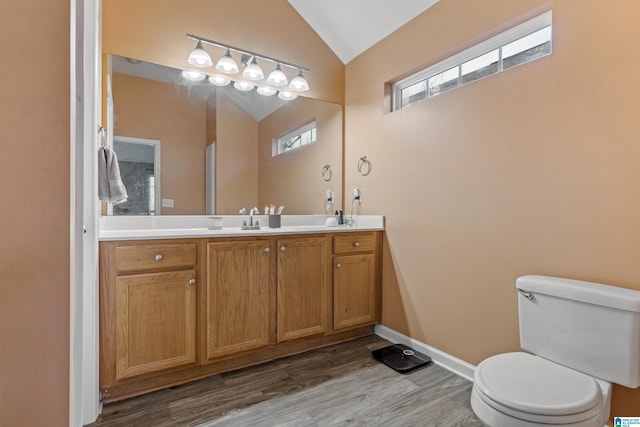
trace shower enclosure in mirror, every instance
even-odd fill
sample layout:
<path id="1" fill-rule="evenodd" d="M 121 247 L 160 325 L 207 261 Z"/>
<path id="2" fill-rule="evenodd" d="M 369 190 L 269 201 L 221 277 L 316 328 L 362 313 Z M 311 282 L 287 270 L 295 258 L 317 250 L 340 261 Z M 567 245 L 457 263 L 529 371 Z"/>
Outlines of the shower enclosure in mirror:
<path id="1" fill-rule="evenodd" d="M 327 189 L 335 192 L 335 200 L 342 200 L 342 105 L 301 97 L 287 102 L 275 96 L 261 96 L 254 90 L 242 93 L 231 86 L 217 87 L 206 79 L 196 82 L 184 78 L 181 70 L 116 56 L 109 59 L 113 105 L 113 134 L 128 141 L 142 140 L 158 142 L 153 156 L 162 157 L 162 175 L 158 174 L 159 160 L 152 164 L 146 156 L 146 170 L 141 166 L 129 175 L 128 164 L 121 171 L 131 199 L 132 189 L 135 199 L 113 210 L 116 215 L 195 215 L 211 213 L 211 206 L 215 206 L 215 214 L 236 214 L 241 207 L 263 206 L 267 204 L 285 205 L 285 214 L 324 214 Z M 305 144 L 294 144 L 292 149 L 278 150 L 278 143 L 298 130 L 310 134 L 308 128 L 314 122 L 313 140 Z M 329 164 L 333 173 L 330 182 L 323 179 L 323 169 Z M 113 139 L 120 162 L 127 161 L 124 154 Z M 215 146 L 215 156 L 209 156 L 211 164 L 207 166 L 207 151 L 212 152 Z M 138 195 L 138 189 L 144 189 L 150 196 Z"/>
<path id="2" fill-rule="evenodd" d="M 126 137 L 113 136 L 113 147 L 118 157 L 121 178 L 128 194 L 127 202 L 113 205 L 113 215 L 157 215 L 161 214 L 160 183 L 160 141 Z"/>

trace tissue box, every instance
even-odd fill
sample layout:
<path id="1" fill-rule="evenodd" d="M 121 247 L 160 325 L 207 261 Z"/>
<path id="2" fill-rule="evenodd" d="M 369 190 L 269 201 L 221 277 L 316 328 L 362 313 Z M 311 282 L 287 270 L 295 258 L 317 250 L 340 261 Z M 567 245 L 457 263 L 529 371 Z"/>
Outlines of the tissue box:
<path id="1" fill-rule="evenodd" d="M 213 216 L 215 217 L 210 217 L 207 219 L 208 225 L 208 229 L 215 230 L 221 230 L 223 227 L 223 218 L 221 217 L 217 217 Z"/>

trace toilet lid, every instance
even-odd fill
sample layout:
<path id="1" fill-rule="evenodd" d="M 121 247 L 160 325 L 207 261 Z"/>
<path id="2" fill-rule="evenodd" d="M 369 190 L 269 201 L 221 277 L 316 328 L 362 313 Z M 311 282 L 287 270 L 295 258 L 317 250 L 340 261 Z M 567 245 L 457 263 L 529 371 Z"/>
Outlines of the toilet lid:
<path id="1" fill-rule="evenodd" d="M 531 354 L 519 352 L 502 354 L 491 357 L 479 364 L 474 373 L 474 385 L 485 396 L 502 406 L 524 413 L 553 416 L 562 416 L 584 414 L 600 405 L 602 397 L 600 387 L 594 378 Z"/>

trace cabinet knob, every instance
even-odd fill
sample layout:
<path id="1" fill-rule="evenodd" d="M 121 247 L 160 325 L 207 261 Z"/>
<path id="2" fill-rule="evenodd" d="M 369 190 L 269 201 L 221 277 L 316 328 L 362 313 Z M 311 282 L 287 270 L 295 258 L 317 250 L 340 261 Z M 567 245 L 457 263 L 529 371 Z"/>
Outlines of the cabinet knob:
<path id="1" fill-rule="evenodd" d="M 190 286 L 194 285 L 196 282 L 196 280 L 192 278 L 188 280 L 187 284 Z"/>
<path id="2" fill-rule="evenodd" d="M 341 264 L 337 263 L 339 264 L 336 264 L 336 268 L 341 268 Z"/>
<path id="3" fill-rule="evenodd" d="M 162 261 L 163 259 L 163 255 L 159 254 L 158 253 L 155 257 L 155 260 L 158 261 Z"/>
<path id="4" fill-rule="evenodd" d="M 270 248 L 266 247 L 265 249 L 264 247 L 264 252 L 267 253 L 271 252 L 270 251 Z"/>
<path id="5" fill-rule="evenodd" d="M 360 243 L 356 241 L 356 242 L 353 243 L 354 248 L 355 247 L 359 247 L 360 245 Z"/>
<path id="6" fill-rule="evenodd" d="M 280 249 L 280 251 L 284 252 L 286 250 L 285 246 L 281 246 Z"/>

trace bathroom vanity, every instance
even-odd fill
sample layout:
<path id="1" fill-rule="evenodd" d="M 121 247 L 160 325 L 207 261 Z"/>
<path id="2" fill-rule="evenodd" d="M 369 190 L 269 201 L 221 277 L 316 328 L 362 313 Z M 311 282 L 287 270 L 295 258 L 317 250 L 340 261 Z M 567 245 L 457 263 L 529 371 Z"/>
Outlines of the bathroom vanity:
<path id="1" fill-rule="evenodd" d="M 100 251 L 100 383 L 104 402 L 114 401 L 214 374 L 252 365 L 372 334 L 374 323 L 380 321 L 380 265 L 383 222 L 379 216 L 361 217 L 355 227 L 324 227 L 324 217 L 306 216 L 312 220 L 283 216 L 283 227 L 246 231 L 233 226 L 211 231 L 195 216 L 187 226 L 177 225 L 180 219 L 137 219 L 147 224 L 136 223 L 123 227 L 124 218 L 106 218 L 112 224 L 101 224 Z"/>

